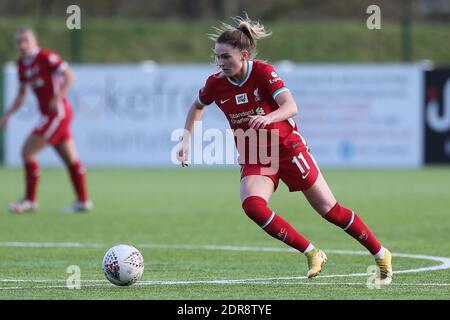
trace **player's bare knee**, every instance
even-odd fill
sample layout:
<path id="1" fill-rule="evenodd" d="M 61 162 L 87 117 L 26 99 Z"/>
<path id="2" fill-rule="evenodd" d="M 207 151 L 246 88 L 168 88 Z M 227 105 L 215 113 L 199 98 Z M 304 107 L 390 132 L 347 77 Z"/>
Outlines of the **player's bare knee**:
<path id="1" fill-rule="evenodd" d="M 24 147 L 21 152 L 22 159 L 24 163 L 30 162 L 36 160 L 36 157 L 35 153 L 28 149 L 29 148 Z"/>
<path id="2" fill-rule="evenodd" d="M 329 212 L 330 212 L 332 208 L 336 205 L 336 201 L 335 200 L 333 201 L 326 201 L 320 204 L 318 208 L 316 208 L 316 211 L 323 217 Z"/>
<path id="3" fill-rule="evenodd" d="M 78 158 L 74 157 L 62 157 L 62 159 L 67 167 L 71 167 L 75 165 L 81 164 Z"/>

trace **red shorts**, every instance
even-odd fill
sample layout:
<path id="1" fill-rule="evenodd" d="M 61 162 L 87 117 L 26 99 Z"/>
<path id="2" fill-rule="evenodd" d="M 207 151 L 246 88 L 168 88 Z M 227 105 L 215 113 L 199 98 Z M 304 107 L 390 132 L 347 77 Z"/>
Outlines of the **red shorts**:
<path id="1" fill-rule="evenodd" d="M 53 114 L 44 114 L 41 119 L 40 123 L 36 126 L 32 133 L 32 135 L 43 137 L 48 143 L 52 145 L 56 145 L 67 140 L 71 139 L 71 134 L 70 127 L 72 119 L 72 112 L 70 107 L 66 106 L 60 108 L 58 112 Z"/>
<path id="2" fill-rule="evenodd" d="M 308 190 L 315 182 L 319 173 L 319 169 L 315 160 L 309 152 L 309 148 L 302 144 L 301 146 L 287 150 L 282 150 L 284 160 L 281 160 L 278 164 L 270 166 L 271 165 L 247 164 L 241 165 L 241 179 L 246 176 L 253 175 L 261 175 L 269 177 L 273 181 L 276 191 L 280 178 L 288 187 L 290 192 Z"/>

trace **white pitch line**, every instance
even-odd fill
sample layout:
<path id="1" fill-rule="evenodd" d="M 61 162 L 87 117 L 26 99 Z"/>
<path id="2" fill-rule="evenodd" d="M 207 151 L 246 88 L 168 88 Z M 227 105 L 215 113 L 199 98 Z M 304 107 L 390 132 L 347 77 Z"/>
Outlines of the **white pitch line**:
<path id="1" fill-rule="evenodd" d="M 12 287 L 0 287 L 0 290 L 21 290 L 28 289 L 26 290 L 33 289 L 55 289 L 62 288 L 67 289 L 69 288 L 65 285 L 53 285 L 49 286 L 35 286 L 29 287 L 21 286 L 23 287 L 18 286 Z M 92 287 L 103 286 L 105 285 L 99 284 L 93 285 L 83 285 L 83 287 Z"/>
<path id="2" fill-rule="evenodd" d="M 183 281 L 179 280 L 141 281 L 136 285 L 171 285 L 194 284 L 282 284 L 297 284 L 326 285 L 323 283 L 279 282 L 283 280 L 304 280 L 308 278 L 302 275 L 297 277 L 286 277 L 243 279 L 203 280 L 189 280 Z M 286 248 L 219 245 L 199 245 L 177 244 L 139 244 L 135 247 L 150 249 L 167 249 L 190 250 L 215 250 L 253 252 L 296 252 L 294 249 Z M 44 243 L 32 242 L 0 242 L 0 247 L 42 248 L 107 248 L 107 244 L 66 242 L 58 243 L 48 242 Z M 450 258 L 433 256 L 399 253 L 392 253 L 392 256 L 440 262 L 439 265 L 414 269 L 402 270 L 397 270 L 393 273 L 415 273 L 439 270 L 445 270 L 450 268 Z M 372 275 L 369 273 L 357 273 L 353 274 L 322 275 L 320 278 L 336 278 L 359 277 L 366 277 Z M 365 251 L 337 250 L 329 249 L 324 251 L 329 253 L 342 254 L 370 255 Z M 16 279 L 0 279 L 1 282 L 27 282 L 26 280 L 20 279 L 13 281 Z M 58 280 L 35 279 L 28 282 L 57 282 Z M 40 286 L 31 288 L 64 288 L 67 286 Z M 31 287 L 2 287 L 0 290 L 15 289 L 29 288 Z M 84 282 L 105 282 L 105 280 L 84 280 Z M 343 283 L 329 283 L 329 285 L 339 285 Z M 437 284 L 436 285 L 445 286 L 448 284 Z M 87 285 L 91 287 L 97 285 Z M 417 284 L 420 285 L 429 285 L 427 284 Z M 98 285 L 104 285 L 99 283 Z"/>
<path id="3" fill-rule="evenodd" d="M 212 250 L 235 251 L 258 252 L 297 252 L 296 250 L 289 248 L 267 247 L 236 246 L 222 245 L 187 245 L 183 244 L 179 245 L 161 244 L 139 244 L 138 247 L 142 248 L 165 249 L 175 249 L 198 250 Z M 415 269 L 401 270 L 394 271 L 394 273 L 412 273 L 450 269 L 450 258 L 444 257 L 422 255 L 398 253 L 392 253 L 392 257 L 399 257 L 416 259 L 429 260 L 440 262 L 440 265 Z M 338 254 L 370 255 L 367 251 L 337 250 L 331 249 L 324 249 L 325 252 Z M 362 274 L 354 274 L 351 276 L 369 276 L 367 272 Z M 335 277 L 344 277 L 350 275 L 335 275 Z"/>
<path id="4" fill-rule="evenodd" d="M 0 279 L 0 282 L 29 282 L 44 283 L 53 281 L 50 279 Z M 60 281 L 58 280 L 53 280 L 54 281 Z"/>
<path id="5" fill-rule="evenodd" d="M 297 252 L 293 249 L 288 248 L 268 247 L 235 246 L 225 245 L 197 245 L 175 244 L 139 244 L 138 247 L 142 248 L 165 249 L 205 250 L 241 251 L 266 252 Z M 0 247 L 46 248 L 104 248 L 108 245 L 96 243 L 86 243 L 66 242 L 58 243 L 50 242 L 46 243 L 32 242 L 0 242 Z M 432 260 L 442 263 L 440 265 L 415 269 L 393 271 L 395 273 L 412 273 L 438 270 L 442 270 L 450 268 L 450 258 L 421 255 L 417 255 L 397 253 L 391 254 L 394 256 L 417 259 Z M 368 255 L 367 251 L 334 250 L 330 249 L 327 252 L 339 254 L 347 254 Z M 353 274 L 353 276 L 368 276 L 367 272 L 362 274 Z M 337 277 L 344 277 L 350 275 L 334 275 Z"/>
<path id="6" fill-rule="evenodd" d="M 0 242 L 0 247 L 8 247 L 31 248 L 103 248 L 107 246 L 103 244 L 87 243 L 65 242 L 53 243 L 55 242 Z"/>
<path id="7" fill-rule="evenodd" d="M 136 247 L 150 249 L 169 249 L 192 250 L 211 250 L 234 251 L 257 252 L 298 252 L 291 248 L 269 247 L 239 246 L 223 245 L 200 245 L 178 244 L 137 244 Z M 107 244 L 93 243 L 63 242 L 0 242 L 0 247 L 42 248 L 108 248 Z M 450 258 L 444 257 L 422 255 L 414 254 L 392 253 L 392 257 L 399 257 L 416 259 L 429 260 L 440 262 L 440 265 L 420 268 L 416 269 L 400 270 L 393 271 L 396 273 L 414 273 L 441 270 L 450 269 Z M 367 251 L 335 250 L 331 249 L 327 249 L 326 252 L 340 254 L 370 255 Z M 362 274 L 344 275 L 335 275 L 336 277 L 355 276 L 368 276 L 368 273 L 360 273 Z"/>

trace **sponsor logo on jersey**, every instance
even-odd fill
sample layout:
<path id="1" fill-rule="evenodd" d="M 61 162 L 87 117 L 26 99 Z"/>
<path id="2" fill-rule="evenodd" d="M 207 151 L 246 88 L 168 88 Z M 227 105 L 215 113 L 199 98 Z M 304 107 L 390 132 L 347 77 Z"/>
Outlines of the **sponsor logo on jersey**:
<path id="1" fill-rule="evenodd" d="M 256 109 L 252 109 L 250 110 L 237 113 L 229 113 L 228 115 L 232 124 L 241 124 L 249 121 L 250 120 L 249 116 L 259 115 L 264 116 L 265 112 L 263 108 L 261 107 L 257 107 Z"/>
<path id="2" fill-rule="evenodd" d="M 269 80 L 269 84 L 271 85 L 279 81 L 281 81 L 281 78 L 279 77 L 272 79 Z"/>
<path id="3" fill-rule="evenodd" d="M 241 104 L 248 103 L 248 98 L 246 93 L 242 93 L 244 94 L 239 94 L 235 96 L 236 102 L 236 104 Z"/>
<path id="4" fill-rule="evenodd" d="M 220 103 L 222 104 L 226 103 L 229 99 L 230 101 L 230 98 L 223 100 L 221 98 Z"/>
<path id="5" fill-rule="evenodd" d="M 245 111 L 238 113 L 232 113 L 228 114 L 231 123 L 234 124 L 241 124 L 249 121 L 250 120 L 249 116 L 254 115 L 255 115 L 255 112 L 252 108 L 251 110 Z"/>
<path id="6" fill-rule="evenodd" d="M 254 90 L 255 102 L 262 100 L 261 99 L 259 95 L 259 91 L 258 93 L 259 88 L 257 88 Z"/>
<path id="7" fill-rule="evenodd" d="M 278 75 L 274 70 L 271 74 L 272 77 L 274 78 L 278 78 Z"/>
<path id="8" fill-rule="evenodd" d="M 43 79 L 39 77 L 35 78 L 37 79 L 32 80 L 32 82 L 30 84 L 32 88 L 39 88 L 44 86 L 44 84 L 45 84 Z"/>
<path id="9" fill-rule="evenodd" d="M 59 61 L 59 57 L 56 54 L 52 53 L 48 56 L 48 60 L 50 64 L 50 65 L 54 65 Z"/>
<path id="10" fill-rule="evenodd" d="M 29 79 L 30 78 L 31 78 L 35 75 L 39 73 L 39 66 L 35 66 L 32 68 L 26 68 L 24 74 L 25 72 L 25 77 Z"/>
<path id="11" fill-rule="evenodd" d="M 257 109 L 256 107 L 256 111 L 255 109 L 257 115 L 261 115 L 261 116 L 265 115 L 265 112 L 263 108 L 262 107 L 258 107 Z"/>
<path id="12" fill-rule="evenodd" d="M 26 69 L 25 72 L 25 76 L 26 78 L 30 78 L 33 74 L 32 70 L 30 69 Z"/>

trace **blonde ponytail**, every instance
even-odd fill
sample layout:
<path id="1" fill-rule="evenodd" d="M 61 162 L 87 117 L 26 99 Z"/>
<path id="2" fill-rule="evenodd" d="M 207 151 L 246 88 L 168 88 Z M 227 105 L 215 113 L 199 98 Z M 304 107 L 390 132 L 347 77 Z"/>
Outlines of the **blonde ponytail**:
<path id="1" fill-rule="evenodd" d="M 220 27 L 213 27 L 216 32 L 212 34 L 208 34 L 209 38 L 217 43 L 225 43 L 242 50 L 247 50 L 253 59 L 256 55 L 256 44 L 257 40 L 270 36 L 272 32 L 267 32 L 262 24 L 257 21 L 252 21 L 248 16 L 246 12 L 244 17 L 237 16 L 232 18 L 236 25 L 236 27 L 222 22 Z"/>
<path id="2" fill-rule="evenodd" d="M 239 16 L 233 18 L 237 25 L 239 26 L 236 28 L 242 31 L 254 42 L 255 42 L 260 39 L 267 37 L 271 35 L 271 32 L 266 31 L 264 26 L 257 21 L 253 21 L 249 18 L 247 14 L 246 13 L 245 18 L 243 18 Z"/>

